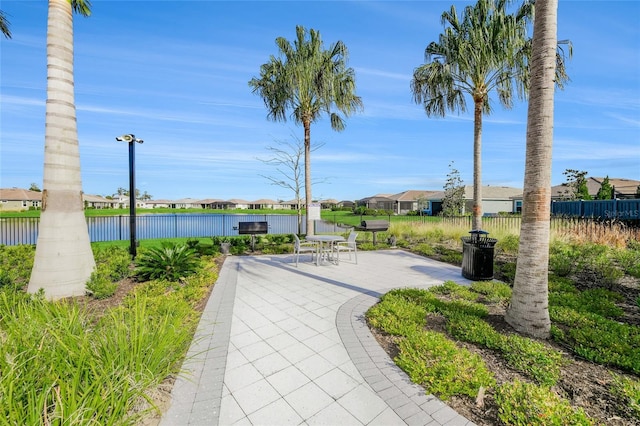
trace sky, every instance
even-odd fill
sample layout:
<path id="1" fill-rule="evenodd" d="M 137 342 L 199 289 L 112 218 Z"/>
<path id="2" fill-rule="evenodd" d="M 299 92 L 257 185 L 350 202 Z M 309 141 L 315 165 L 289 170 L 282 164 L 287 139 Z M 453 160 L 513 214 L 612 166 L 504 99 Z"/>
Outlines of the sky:
<path id="1" fill-rule="evenodd" d="M 427 117 L 422 106 L 413 101 L 410 86 L 413 70 L 424 63 L 424 49 L 442 33 L 441 14 L 453 4 L 461 11 L 470 1 L 130 1 L 93 0 L 91 17 L 74 16 L 75 64 L 75 91 L 83 189 L 85 193 L 107 196 L 129 186 L 128 147 L 114 138 L 128 132 L 145 141 L 135 151 L 136 187 L 156 199 L 294 199 L 294 191 L 272 184 L 268 177 L 278 177 L 277 168 L 264 161 L 274 157 L 270 147 L 287 149 L 281 144 L 303 141 L 303 128 L 292 121 L 270 122 L 262 98 L 252 92 L 247 82 L 259 75 L 260 66 L 278 53 L 275 38 L 294 40 L 296 25 L 319 30 L 326 49 L 340 39 L 349 49 L 348 65 L 355 71 L 357 93 L 365 106 L 361 112 L 347 117 L 343 132 L 333 131 L 325 117 L 311 125 L 311 166 L 314 199 L 355 200 L 379 194 L 394 194 L 409 190 L 442 190 L 449 173 L 455 168 L 467 186 L 473 184 L 473 104 L 467 98 L 467 113 L 448 112 L 445 118 Z M 563 91 L 556 91 L 552 185 L 566 182 L 565 169 L 585 170 L 590 177 L 640 178 L 640 1 L 558 1 L 558 38 L 572 40 L 573 56 L 566 67 L 571 80 Z M 46 86 L 46 45 L 47 1 L 3 0 L 0 6 L 10 21 L 13 38 L 0 40 L 0 188 L 27 188 L 33 183 L 42 188 Z M 523 187 L 525 156 L 527 103 L 516 99 L 511 110 L 504 109 L 492 93 L 493 114 L 483 118 L 482 185 Z"/>

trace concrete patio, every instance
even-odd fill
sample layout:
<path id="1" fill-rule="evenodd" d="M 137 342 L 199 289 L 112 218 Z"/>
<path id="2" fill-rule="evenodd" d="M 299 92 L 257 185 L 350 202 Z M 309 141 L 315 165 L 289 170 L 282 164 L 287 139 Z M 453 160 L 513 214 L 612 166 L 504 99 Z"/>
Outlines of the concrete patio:
<path id="1" fill-rule="evenodd" d="M 338 265 L 332 264 L 317 266 L 306 257 L 297 269 L 292 255 L 227 257 L 200 322 L 181 375 L 175 383 L 170 407 L 162 419 L 161 425 L 343 425 L 469 425 L 473 424 L 432 395 L 425 395 L 422 388 L 412 383 L 387 355 L 370 333 L 362 315 L 389 289 L 401 287 L 426 287 L 442 284 L 446 279 L 469 284 L 461 275 L 460 268 L 398 250 L 358 252 L 358 265 L 346 259 Z"/>

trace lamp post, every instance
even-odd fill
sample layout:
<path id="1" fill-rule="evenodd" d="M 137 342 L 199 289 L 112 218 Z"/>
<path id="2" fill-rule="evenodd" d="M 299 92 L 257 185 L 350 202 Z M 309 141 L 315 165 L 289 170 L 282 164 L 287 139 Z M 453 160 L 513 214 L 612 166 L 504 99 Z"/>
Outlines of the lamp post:
<path id="1" fill-rule="evenodd" d="M 135 209 L 136 205 L 135 186 L 135 143 L 143 143 L 143 140 L 137 138 L 132 134 L 126 134 L 115 138 L 116 141 L 127 142 L 129 145 L 129 192 L 130 214 L 130 253 L 133 260 L 136 255 L 136 217 Z"/>

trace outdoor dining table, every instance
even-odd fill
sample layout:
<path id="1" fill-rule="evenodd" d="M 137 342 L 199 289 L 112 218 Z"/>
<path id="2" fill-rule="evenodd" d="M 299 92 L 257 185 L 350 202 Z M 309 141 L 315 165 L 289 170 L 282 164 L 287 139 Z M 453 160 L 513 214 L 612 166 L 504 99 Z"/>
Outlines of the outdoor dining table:
<path id="1" fill-rule="evenodd" d="M 305 237 L 305 240 L 315 242 L 317 243 L 316 254 L 316 265 L 320 265 L 321 260 L 327 255 L 327 260 L 330 260 L 329 256 L 332 252 L 334 242 L 346 241 L 344 237 L 337 235 L 310 235 Z"/>

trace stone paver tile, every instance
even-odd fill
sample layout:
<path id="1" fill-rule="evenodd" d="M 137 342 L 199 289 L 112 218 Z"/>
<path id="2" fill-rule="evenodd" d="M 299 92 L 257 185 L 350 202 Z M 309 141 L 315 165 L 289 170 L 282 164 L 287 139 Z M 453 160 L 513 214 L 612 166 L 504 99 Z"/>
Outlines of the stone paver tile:
<path id="1" fill-rule="evenodd" d="M 233 396 L 243 412 L 247 413 L 249 415 L 254 412 L 281 398 L 280 394 L 264 379 L 263 379 L 234 392 L 233 391 Z"/>
<path id="2" fill-rule="evenodd" d="M 300 388 L 299 388 L 285 396 L 285 399 L 303 419 L 308 419 L 334 402 L 332 398 L 313 382 L 310 382 Z"/>
<path id="3" fill-rule="evenodd" d="M 275 352 L 274 349 L 265 342 L 261 340 L 259 341 L 243 347 L 239 347 L 239 351 L 243 354 L 248 361 L 252 362 Z"/>
<path id="4" fill-rule="evenodd" d="M 396 425 L 400 425 L 404 424 L 403 419 L 398 416 L 393 409 L 387 408 L 371 421 L 367 426 L 383 426 Z"/>
<path id="5" fill-rule="evenodd" d="M 315 383 L 319 386 L 333 398 L 337 400 L 360 385 L 359 383 L 346 373 L 338 368 L 334 368 L 334 369 L 314 380 Z"/>
<path id="6" fill-rule="evenodd" d="M 253 362 L 254 367 L 263 374 L 264 377 L 268 377 L 277 372 L 291 366 L 291 363 L 284 358 L 283 356 L 276 352 L 275 352 L 268 355 Z"/>
<path id="7" fill-rule="evenodd" d="M 271 375 L 267 379 L 272 386 L 283 396 L 284 396 L 310 382 L 310 379 L 294 366 L 291 366 Z"/>
<path id="8" fill-rule="evenodd" d="M 295 425 L 301 424 L 303 420 L 289 404 L 283 399 L 279 399 L 247 416 L 253 425 L 276 425 L 280 426 Z"/>
<path id="9" fill-rule="evenodd" d="M 346 410 L 346 409 L 336 402 L 333 403 L 319 412 L 309 419 L 307 420 L 306 424 L 311 425 L 323 425 L 330 426 L 334 425 L 357 426 L 363 424 Z"/>
<path id="10" fill-rule="evenodd" d="M 246 364 L 239 367 L 227 371 L 224 378 L 224 383 L 232 393 L 263 378 L 258 370 L 251 364 Z"/>
<path id="11" fill-rule="evenodd" d="M 294 344 L 283 349 L 278 352 L 293 364 L 295 364 L 303 360 L 307 359 L 315 354 L 312 350 L 305 346 L 300 344 Z"/>
<path id="12" fill-rule="evenodd" d="M 219 424 L 223 425 L 228 424 L 233 424 L 241 419 L 246 416 L 232 395 L 227 395 L 222 398 L 220 414 L 219 419 Z"/>
<path id="13" fill-rule="evenodd" d="M 300 361 L 295 364 L 303 373 L 313 380 L 327 373 L 336 367 L 334 365 L 318 354 L 315 354 Z"/>
<path id="14" fill-rule="evenodd" d="M 365 424 L 369 423 L 372 420 L 388 407 L 386 403 L 379 397 L 367 386 L 362 384 L 339 399 L 338 402 L 347 409 L 360 421 Z"/>
<path id="15" fill-rule="evenodd" d="M 283 332 L 265 340 L 267 343 L 277 351 L 282 351 L 282 350 L 291 346 L 295 344 L 298 344 L 298 340 L 293 337 L 288 333 L 283 331 Z"/>
<path id="16" fill-rule="evenodd" d="M 252 330 L 248 330 L 238 335 L 231 335 L 231 341 L 236 348 L 241 349 L 246 346 L 262 341 L 261 337 Z"/>

